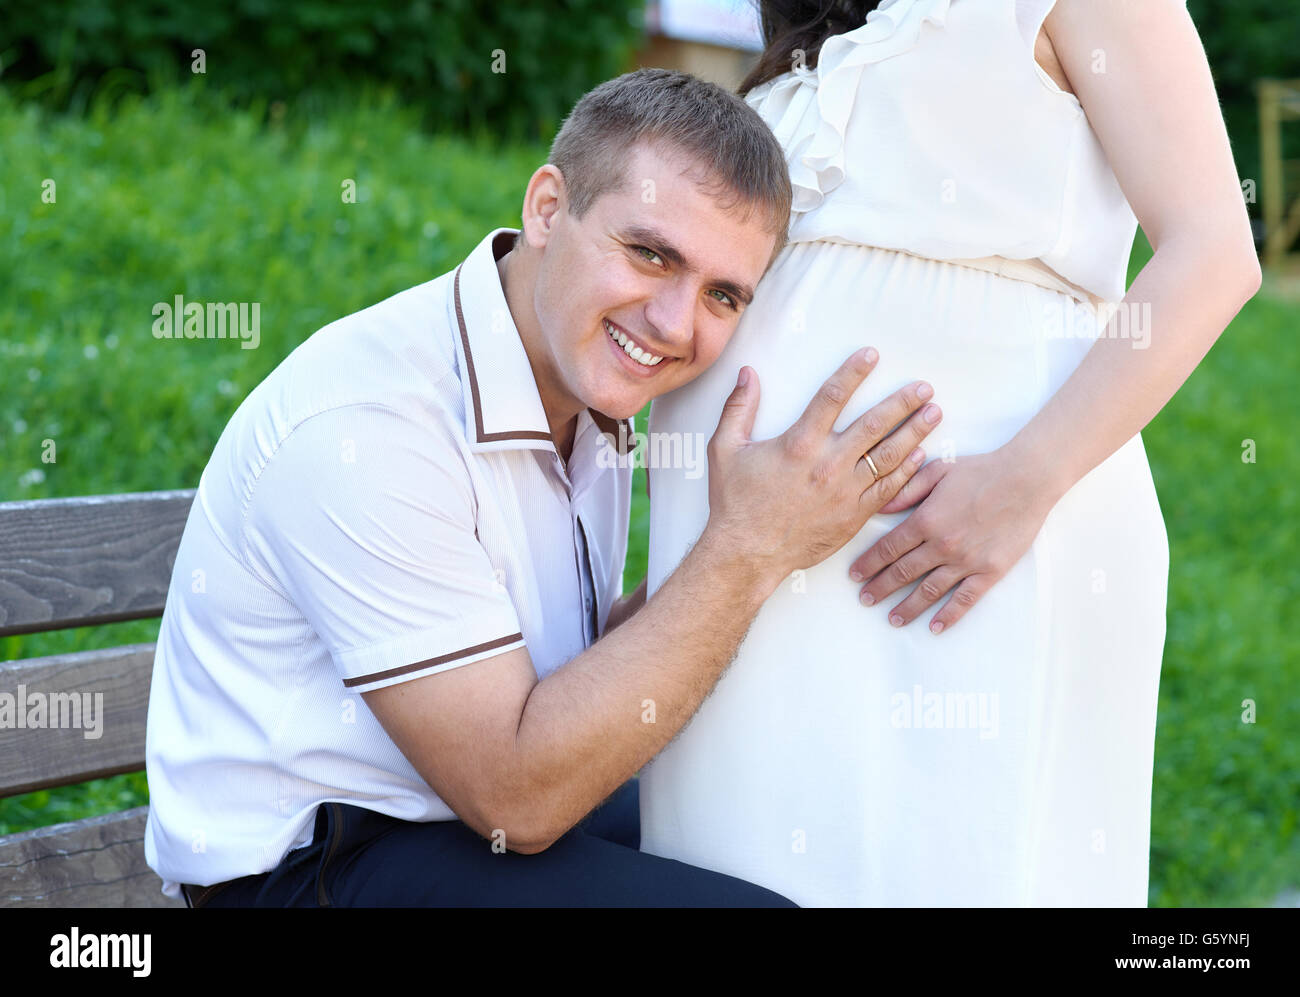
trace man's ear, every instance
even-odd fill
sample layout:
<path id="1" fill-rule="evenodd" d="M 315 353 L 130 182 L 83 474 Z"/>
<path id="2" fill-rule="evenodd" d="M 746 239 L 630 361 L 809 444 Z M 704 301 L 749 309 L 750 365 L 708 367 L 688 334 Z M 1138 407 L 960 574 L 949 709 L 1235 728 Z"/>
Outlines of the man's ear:
<path id="1" fill-rule="evenodd" d="M 525 240 L 532 248 L 543 248 L 549 240 L 561 212 L 567 210 L 567 194 L 562 173 L 554 164 L 545 164 L 537 169 L 532 176 L 526 190 L 522 213 L 522 224 Z"/>

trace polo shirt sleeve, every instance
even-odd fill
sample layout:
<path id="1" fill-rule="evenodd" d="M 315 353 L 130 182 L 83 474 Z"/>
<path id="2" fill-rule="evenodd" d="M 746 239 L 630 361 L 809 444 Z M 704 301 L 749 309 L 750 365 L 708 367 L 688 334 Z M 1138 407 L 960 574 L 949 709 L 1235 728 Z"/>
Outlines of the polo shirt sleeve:
<path id="1" fill-rule="evenodd" d="M 250 486 L 242 536 L 250 566 L 297 607 L 328 649 L 345 688 L 363 693 L 468 664 L 525 645 L 517 614 L 502 577 L 494 568 L 476 533 L 476 499 L 468 467 L 445 418 L 412 418 L 380 404 L 353 404 L 314 415 L 295 427 L 275 450 Z"/>

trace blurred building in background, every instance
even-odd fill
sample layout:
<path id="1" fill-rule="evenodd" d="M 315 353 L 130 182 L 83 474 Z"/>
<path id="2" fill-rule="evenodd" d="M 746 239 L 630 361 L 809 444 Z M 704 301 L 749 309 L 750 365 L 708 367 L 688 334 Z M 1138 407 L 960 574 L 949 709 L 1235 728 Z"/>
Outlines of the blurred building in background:
<path id="1" fill-rule="evenodd" d="M 757 9 L 752 0 L 648 0 L 645 13 L 646 41 L 635 57 L 635 67 L 657 67 L 681 70 L 734 90 L 755 62 L 763 47 Z"/>

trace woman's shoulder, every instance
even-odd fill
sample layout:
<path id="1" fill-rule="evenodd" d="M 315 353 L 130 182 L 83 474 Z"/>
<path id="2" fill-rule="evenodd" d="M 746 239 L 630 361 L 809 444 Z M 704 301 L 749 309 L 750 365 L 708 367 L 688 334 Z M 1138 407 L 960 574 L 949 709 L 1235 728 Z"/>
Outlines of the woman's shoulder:
<path id="1" fill-rule="evenodd" d="M 899 54 L 915 46 L 922 25 L 927 22 L 942 26 L 952 5 L 962 0 L 884 0 L 867 13 L 863 24 L 846 32 L 830 35 L 820 44 L 816 57 L 811 57 L 802 49 L 793 49 L 789 54 L 791 68 L 752 88 L 745 97 L 751 104 L 760 105 L 767 99 L 805 83 L 815 88 L 823 84 L 846 63 L 865 64 Z M 1013 3 L 1017 0 L 991 0 L 996 3 Z"/>
<path id="2" fill-rule="evenodd" d="M 943 29 L 953 6 L 975 0 L 883 0 L 856 29 L 826 38 L 814 59 L 809 60 L 801 50 L 792 50 L 790 69 L 750 90 L 745 99 L 764 118 L 786 150 L 795 194 L 793 210 L 797 213 L 812 210 L 844 180 L 846 161 L 846 136 L 864 71 L 874 64 L 904 56 L 923 46 L 926 27 Z M 980 0 L 980 2 L 1011 3 L 1015 0 Z"/>

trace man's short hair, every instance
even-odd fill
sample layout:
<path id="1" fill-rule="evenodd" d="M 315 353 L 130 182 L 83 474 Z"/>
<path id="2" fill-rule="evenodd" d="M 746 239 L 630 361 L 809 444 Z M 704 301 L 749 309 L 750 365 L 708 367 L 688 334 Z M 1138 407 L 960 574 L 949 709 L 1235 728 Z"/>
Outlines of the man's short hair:
<path id="1" fill-rule="evenodd" d="M 664 69 L 641 69 L 605 82 L 583 96 L 564 121 L 550 148 L 549 162 L 559 169 L 565 180 L 570 212 L 580 220 L 601 195 L 622 189 L 626 183 L 630 150 L 645 141 L 667 152 L 680 152 L 700 165 L 699 180 L 703 188 L 721 198 L 724 209 L 743 205 L 749 211 L 758 211 L 765 229 L 777 237 L 772 259 L 786 243 L 793 194 L 783 150 L 764 120 L 742 99 L 716 85 L 685 73 Z"/>

